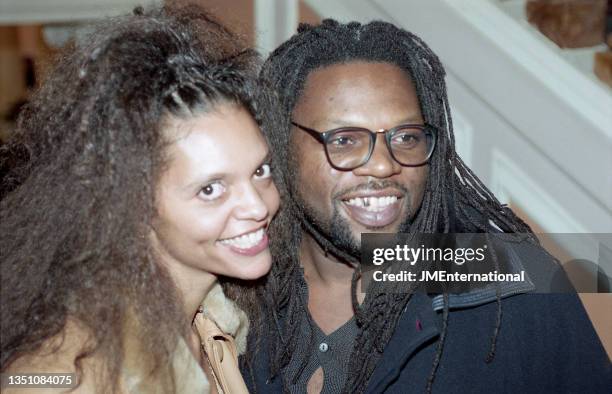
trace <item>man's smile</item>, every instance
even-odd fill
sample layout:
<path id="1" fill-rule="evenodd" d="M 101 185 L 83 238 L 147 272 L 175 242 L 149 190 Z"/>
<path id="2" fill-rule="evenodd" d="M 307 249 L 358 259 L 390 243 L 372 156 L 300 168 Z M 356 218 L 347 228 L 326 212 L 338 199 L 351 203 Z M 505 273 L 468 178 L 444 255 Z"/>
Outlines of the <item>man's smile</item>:
<path id="1" fill-rule="evenodd" d="M 385 189 L 383 190 L 363 190 L 357 193 L 351 193 L 341 199 L 344 209 L 349 217 L 363 226 L 369 228 L 383 228 L 395 222 L 401 215 L 402 207 L 403 193 L 393 189 Z"/>

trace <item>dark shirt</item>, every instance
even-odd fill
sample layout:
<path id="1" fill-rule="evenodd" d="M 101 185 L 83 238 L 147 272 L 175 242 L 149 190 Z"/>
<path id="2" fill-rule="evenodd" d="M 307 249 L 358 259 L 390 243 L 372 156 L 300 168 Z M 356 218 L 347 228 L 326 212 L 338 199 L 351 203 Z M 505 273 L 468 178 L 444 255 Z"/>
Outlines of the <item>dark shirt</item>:
<path id="1" fill-rule="evenodd" d="M 289 381 L 288 390 L 293 394 L 305 394 L 308 382 L 317 369 L 321 367 L 323 371 L 323 386 L 321 394 L 331 394 L 341 392 L 346 379 L 349 360 L 353 349 L 354 340 L 358 332 L 354 317 L 330 334 L 326 336 L 307 312 L 303 314 L 300 324 L 300 335 L 296 350 L 293 354 L 286 368 L 285 373 Z M 304 300 L 303 305 L 308 305 L 308 286 L 302 277 L 300 286 Z"/>

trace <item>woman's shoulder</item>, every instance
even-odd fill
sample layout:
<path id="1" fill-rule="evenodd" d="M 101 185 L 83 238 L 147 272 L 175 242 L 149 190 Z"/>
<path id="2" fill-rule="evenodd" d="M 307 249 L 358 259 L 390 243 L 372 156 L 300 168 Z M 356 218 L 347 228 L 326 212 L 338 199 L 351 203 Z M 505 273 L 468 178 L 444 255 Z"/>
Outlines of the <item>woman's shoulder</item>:
<path id="1" fill-rule="evenodd" d="M 89 331 L 75 320 L 69 318 L 61 332 L 45 341 L 35 352 L 22 355 L 12 362 L 3 373 L 3 375 L 34 374 L 46 374 L 50 373 L 65 374 L 71 374 L 71 379 L 79 386 L 71 392 L 76 393 L 90 393 L 95 392 L 99 377 L 104 375 L 104 361 L 95 353 L 80 360 L 80 371 L 78 371 L 75 361 L 83 351 L 89 348 L 93 345 Z M 40 388 L 27 388 L 17 387 L 13 389 L 9 388 L 3 389 L 3 393 L 27 394 L 40 392 Z M 67 388 L 45 388 L 45 392 L 52 393 L 66 392 Z"/>
<path id="2" fill-rule="evenodd" d="M 248 332 L 250 323 L 247 314 L 232 300 L 226 296 L 220 284 L 216 283 L 203 301 L 201 305 L 202 310 L 205 316 L 213 321 L 224 334 L 228 334 L 234 338 L 239 356 L 244 353 L 246 349 Z"/>

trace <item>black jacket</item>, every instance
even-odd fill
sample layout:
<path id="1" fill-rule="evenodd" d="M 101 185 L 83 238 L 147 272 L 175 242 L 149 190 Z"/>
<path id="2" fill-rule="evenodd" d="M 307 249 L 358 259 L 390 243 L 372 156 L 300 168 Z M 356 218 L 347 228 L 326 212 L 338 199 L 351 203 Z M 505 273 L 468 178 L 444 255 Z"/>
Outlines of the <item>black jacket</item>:
<path id="1" fill-rule="evenodd" d="M 502 321 L 493 362 L 486 363 L 497 314 L 496 294 L 494 289 L 483 289 L 465 294 L 450 295 L 448 328 L 442 356 L 435 376 L 432 392 L 440 393 L 612 393 L 612 371 L 610 361 L 577 295 L 572 293 L 542 294 L 555 276 L 559 283 L 557 268 L 539 248 L 526 244 L 510 252 L 510 260 L 520 268 L 526 267 L 530 277 L 529 284 L 502 284 Z M 366 393 L 420 393 L 425 392 L 441 330 L 443 304 L 441 296 L 432 297 L 424 293 L 416 293 L 409 302 L 369 381 Z M 264 393 L 282 392 L 281 377 L 269 377 L 268 354 L 259 351 L 253 364 L 254 375 L 252 380 L 244 370 L 251 392 Z"/>

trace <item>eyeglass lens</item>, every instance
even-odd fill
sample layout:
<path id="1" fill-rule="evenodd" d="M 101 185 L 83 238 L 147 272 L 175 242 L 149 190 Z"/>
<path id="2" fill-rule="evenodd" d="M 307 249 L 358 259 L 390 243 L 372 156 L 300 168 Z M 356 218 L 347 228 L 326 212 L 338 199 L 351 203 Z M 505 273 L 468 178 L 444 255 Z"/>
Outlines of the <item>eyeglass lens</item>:
<path id="1" fill-rule="evenodd" d="M 353 169 L 365 163 L 369 158 L 374 140 L 370 131 L 363 129 L 345 129 L 334 132 L 327 141 L 326 148 L 329 159 L 334 166 L 344 169 Z M 427 161 L 433 147 L 433 136 L 431 132 L 417 127 L 402 127 L 394 130 L 389 139 L 391 149 L 391 153 L 395 160 L 404 165 L 419 165 Z"/>

